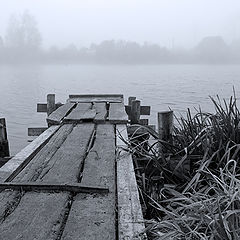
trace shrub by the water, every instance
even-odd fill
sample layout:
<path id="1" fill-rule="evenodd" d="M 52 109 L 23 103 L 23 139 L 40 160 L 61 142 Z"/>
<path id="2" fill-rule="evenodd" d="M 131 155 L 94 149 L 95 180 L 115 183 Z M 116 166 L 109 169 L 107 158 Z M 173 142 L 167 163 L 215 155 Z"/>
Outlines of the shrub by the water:
<path id="1" fill-rule="evenodd" d="M 143 210 L 147 224 L 146 231 L 150 239 L 209 239 L 224 240 L 231 239 L 236 240 L 240 239 L 240 127 L 240 113 L 237 104 L 237 100 L 235 95 L 228 100 L 229 101 L 211 98 L 211 102 L 215 105 L 215 113 L 205 113 L 199 108 L 194 116 L 188 108 L 186 117 L 175 118 L 177 123 L 174 127 L 173 132 L 173 138 L 171 142 L 162 141 L 158 137 L 158 133 L 147 127 L 139 125 L 139 129 L 143 128 L 151 136 L 150 139 L 146 138 L 140 138 L 139 134 L 133 134 L 130 139 L 129 145 L 134 154 L 135 169 Z"/>

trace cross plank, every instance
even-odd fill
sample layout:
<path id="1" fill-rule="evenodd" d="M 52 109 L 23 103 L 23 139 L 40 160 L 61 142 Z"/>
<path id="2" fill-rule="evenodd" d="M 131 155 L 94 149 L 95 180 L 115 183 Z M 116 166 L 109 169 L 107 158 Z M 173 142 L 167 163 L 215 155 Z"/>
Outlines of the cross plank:
<path id="1" fill-rule="evenodd" d="M 65 117 L 64 122 L 78 122 L 90 120 L 93 120 L 96 115 L 96 109 L 92 109 L 92 104 L 90 103 L 78 103 L 77 105 L 69 115 Z"/>
<path id="2" fill-rule="evenodd" d="M 119 124 L 122 123 L 128 123 L 128 117 L 125 111 L 125 107 L 123 103 L 110 103 L 109 116 L 108 118 L 111 123 Z"/>
<path id="3" fill-rule="evenodd" d="M 11 182 L 2 182 L 4 183 L 0 183 L 0 190 L 11 189 L 11 190 L 32 191 L 64 191 L 78 193 L 107 193 L 109 192 L 108 188 L 95 187 L 89 186 L 85 186 L 81 184 L 77 183 L 64 183 L 58 184 L 54 183 L 24 182 L 17 183 Z"/>
<path id="4" fill-rule="evenodd" d="M 67 103 L 63 105 L 58 108 L 47 117 L 47 123 L 52 125 L 59 124 L 60 124 L 62 119 L 72 110 L 75 105 L 74 103 Z"/>
<path id="5" fill-rule="evenodd" d="M 0 219 L 5 218 L 0 224 L 1 239 L 33 239 L 37 240 L 48 239 L 58 239 L 66 214 L 69 210 L 68 206 L 70 202 L 71 193 L 65 192 L 58 193 L 42 192 L 27 192 L 15 196 L 14 200 L 19 202 L 15 205 L 13 201 L 3 205 L 1 200 L 0 203 Z M 84 158 L 86 150 L 94 128 L 94 124 L 82 124 L 74 127 L 71 133 L 67 137 L 60 147 L 45 165 L 43 170 L 36 180 L 36 182 L 48 183 L 52 182 L 56 183 L 75 182 L 77 183 L 79 170 Z M 5 191 L 0 193 L 0 199 L 9 199 L 8 196 L 13 192 Z M 6 214 L 10 205 L 14 211 L 6 215 Z"/>
<path id="6" fill-rule="evenodd" d="M 119 103 L 123 102 L 123 95 L 119 94 L 92 94 L 88 95 L 69 95 L 69 102 L 114 102 Z"/>

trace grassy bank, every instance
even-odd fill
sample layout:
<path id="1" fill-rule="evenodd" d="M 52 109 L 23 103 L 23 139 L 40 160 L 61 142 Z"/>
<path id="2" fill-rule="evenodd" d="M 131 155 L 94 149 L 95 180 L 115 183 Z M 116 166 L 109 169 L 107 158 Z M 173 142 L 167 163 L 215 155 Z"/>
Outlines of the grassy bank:
<path id="1" fill-rule="evenodd" d="M 141 126 L 139 128 L 143 128 L 151 135 L 150 139 L 145 135 L 140 137 L 136 134 L 130 138 L 129 146 L 134 154 L 135 166 L 135 170 L 145 217 L 147 220 L 147 232 L 150 239 L 235 239 L 240 239 L 240 168 L 239 164 L 240 154 L 240 114 L 235 95 L 228 100 L 229 101 L 211 98 L 211 102 L 215 107 L 215 113 L 206 113 L 198 109 L 194 116 L 188 108 L 186 117 L 176 118 L 176 124 L 173 129 L 173 136 L 172 140 L 167 142 L 157 138 L 158 134 L 154 131 Z"/>

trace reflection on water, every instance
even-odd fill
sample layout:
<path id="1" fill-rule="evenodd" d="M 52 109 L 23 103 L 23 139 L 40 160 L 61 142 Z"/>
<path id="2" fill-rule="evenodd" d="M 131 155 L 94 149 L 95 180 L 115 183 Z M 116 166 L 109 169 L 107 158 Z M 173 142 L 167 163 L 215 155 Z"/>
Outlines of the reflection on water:
<path id="1" fill-rule="evenodd" d="M 226 98 L 232 94 L 232 88 L 234 84 L 238 96 L 240 89 L 240 69 L 238 65 L 214 65 L 210 66 L 206 65 L 174 65 L 146 66 L 142 65 L 128 66 L 111 66 L 89 65 L 53 65 L 49 66 L 0 66 L 0 115 L 6 118 L 7 122 L 11 153 L 14 154 L 24 147 L 27 143 L 27 127 L 34 127 L 45 126 L 45 113 L 36 113 L 36 106 L 37 102 L 44 102 L 48 93 L 56 93 L 56 101 L 64 102 L 67 98 L 68 94 L 81 93 L 123 93 L 126 101 L 128 96 L 132 95 L 143 101 L 142 104 L 152 106 L 152 111 L 151 122 L 155 123 L 156 115 L 157 111 L 166 110 L 170 108 L 179 112 L 184 112 L 187 107 L 193 108 L 200 106 L 207 111 L 214 111 L 209 101 L 209 95 L 215 96 L 217 94 Z"/>

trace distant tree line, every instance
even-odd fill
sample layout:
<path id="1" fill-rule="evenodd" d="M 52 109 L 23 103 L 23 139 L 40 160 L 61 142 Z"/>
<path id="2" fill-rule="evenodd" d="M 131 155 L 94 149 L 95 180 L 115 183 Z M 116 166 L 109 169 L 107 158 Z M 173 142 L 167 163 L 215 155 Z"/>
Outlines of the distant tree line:
<path id="1" fill-rule="evenodd" d="M 38 28 L 37 23 L 34 17 L 26 11 L 25 13 L 19 16 L 11 16 L 4 38 L 0 36 L 0 63 L 90 63 L 113 64 L 121 63 L 122 64 L 149 64 L 172 63 L 240 63 L 240 40 L 236 41 L 229 45 L 225 43 L 222 37 L 218 36 L 204 38 L 197 46 L 189 50 L 183 49 L 170 49 L 162 47 L 156 44 L 152 44 L 148 43 L 140 44 L 130 41 L 122 41 L 108 40 L 104 41 L 99 44 L 91 44 L 91 46 L 83 48 L 77 48 L 73 43 L 65 48 L 60 48 L 53 46 L 48 49 L 42 49 L 42 38 Z"/>

